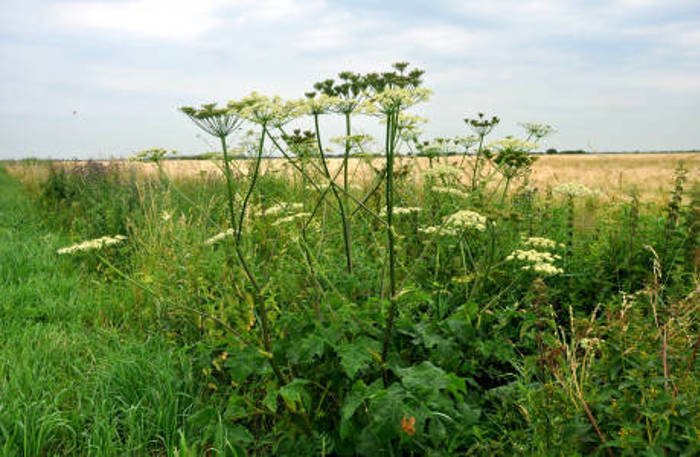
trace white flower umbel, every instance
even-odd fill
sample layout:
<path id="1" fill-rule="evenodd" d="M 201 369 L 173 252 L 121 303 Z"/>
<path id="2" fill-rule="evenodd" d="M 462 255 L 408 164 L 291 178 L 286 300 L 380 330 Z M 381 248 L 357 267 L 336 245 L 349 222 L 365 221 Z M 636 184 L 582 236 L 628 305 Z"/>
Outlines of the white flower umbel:
<path id="1" fill-rule="evenodd" d="M 230 228 L 225 231 L 218 234 L 204 241 L 204 245 L 211 245 L 229 236 L 233 236 L 234 234 L 234 230 Z"/>
<path id="2" fill-rule="evenodd" d="M 518 261 L 523 262 L 526 264 L 521 268 L 526 271 L 532 271 L 546 275 L 553 275 L 563 273 L 563 269 L 559 268 L 554 265 L 554 262 L 561 259 L 559 255 L 533 249 L 526 250 L 516 249 L 505 259 L 511 261 Z"/>
<path id="3" fill-rule="evenodd" d="M 423 209 L 419 207 L 393 207 L 392 212 L 394 216 L 398 215 L 402 215 L 415 214 L 421 211 Z M 379 214 L 383 217 L 387 216 L 386 215 L 386 208 L 382 208 Z"/>
<path id="4" fill-rule="evenodd" d="M 232 101 L 228 103 L 229 112 L 249 121 L 257 124 L 266 125 L 281 126 L 294 119 L 302 115 L 305 111 L 305 100 L 284 100 L 278 96 L 270 97 L 253 92 L 239 101 Z"/>
<path id="5" fill-rule="evenodd" d="M 506 259 L 509 260 L 515 260 L 515 259 L 532 263 L 551 262 L 561 259 L 561 256 L 548 252 L 538 251 L 533 249 L 527 250 L 523 250 L 517 249 L 510 254 Z"/>
<path id="6" fill-rule="evenodd" d="M 523 243 L 526 246 L 534 248 L 545 249 L 554 249 L 558 247 L 564 247 L 565 245 L 561 243 L 557 243 L 556 241 L 546 238 L 542 237 L 529 237 L 524 240 Z"/>
<path id="7" fill-rule="evenodd" d="M 423 171 L 422 175 L 426 177 L 456 177 L 463 173 L 461 169 L 455 166 L 447 164 L 441 163 L 434 166 Z"/>
<path id="8" fill-rule="evenodd" d="M 598 192 L 590 189 L 582 184 L 576 183 L 568 183 L 557 186 L 553 190 L 554 192 L 566 195 L 566 196 L 571 197 L 593 196 L 598 194 Z"/>
<path id="9" fill-rule="evenodd" d="M 379 113 L 384 114 L 393 113 L 397 113 L 421 102 L 427 101 L 432 91 L 426 88 L 419 87 L 415 88 L 401 87 L 389 87 L 373 95 L 363 106 L 363 111 L 370 115 Z"/>
<path id="10" fill-rule="evenodd" d="M 509 137 L 508 137 L 491 142 L 486 146 L 493 149 L 498 151 L 507 150 L 513 150 L 529 152 L 535 149 L 538 146 L 534 143 L 517 138 Z"/>
<path id="11" fill-rule="evenodd" d="M 473 229 L 480 231 L 485 231 L 487 218 L 476 212 L 468 210 L 461 210 L 446 217 L 444 226 L 458 230 Z"/>
<path id="12" fill-rule="evenodd" d="M 86 251 L 100 249 L 106 246 L 117 244 L 126 240 L 126 237 L 122 235 L 116 235 L 114 236 L 106 236 L 99 238 L 85 241 L 71 246 L 58 249 L 57 251 L 58 255 L 71 254 L 82 251 Z"/>
<path id="13" fill-rule="evenodd" d="M 419 231 L 426 234 L 436 234 L 456 236 L 465 231 L 470 229 L 480 231 L 485 231 L 487 219 L 483 216 L 476 212 L 468 210 L 461 210 L 445 217 L 442 226 L 432 226 L 420 228 Z"/>
<path id="14" fill-rule="evenodd" d="M 563 273 L 563 269 L 557 267 L 551 264 L 547 263 L 537 263 L 539 264 L 527 265 L 522 267 L 523 270 L 528 271 L 532 271 L 546 275 L 554 275 Z"/>
<path id="15" fill-rule="evenodd" d="M 440 186 L 434 186 L 430 189 L 435 193 L 452 195 L 453 196 L 466 199 L 469 195 L 465 192 L 455 188 Z"/>

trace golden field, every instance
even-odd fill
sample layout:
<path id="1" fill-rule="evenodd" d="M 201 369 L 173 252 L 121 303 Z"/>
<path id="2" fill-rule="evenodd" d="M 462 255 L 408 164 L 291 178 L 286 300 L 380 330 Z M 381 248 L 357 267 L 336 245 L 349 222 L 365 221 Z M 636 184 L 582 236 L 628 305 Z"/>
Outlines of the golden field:
<path id="1" fill-rule="evenodd" d="M 545 189 L 569 182 L 581 183 L 608 196 L 625 195 L 636 189 L 642 199 L 662 199 L 672 187 L 674 171 L 681 160 L 688 171 L 688 187 L 696 185 L 700 174 L 700 152 L 693 153 L 624 154 L 548 155 L 538 156 L 538 160 L 532 166 L 533 172 L 530 178 L 531 184 L 540 189 Z M 220 175 L 220 165 L 213 161 L 203 160 L 167 160 L 162 163 L 165 171 L 173 178 L 187 178 Z M 397 160 L 398 165 L 408 165 L 418 177 L 428 166 L 428 159 L 420 157 L 402 157 Z M 264 172 L 290 172 L 294 171 L 291 165 L 284 159 L 266 159 L 263 165 Z M 354 179 L 361 181 L 370 176 L 368 165 L 365 160 L 351 159 L 351 173 Z M 148 175 L 156 173 L 156 166 L 151 163 L 116 161 L 125 167 Z M 440 159 L 455 165 L 463 164 L 465 170 L 465 180 L 469 169 L 471 157 L 453 156 Z M 25 164 L 17 163 L 6 163 L 6 167 L 11 174 L 19 175 L 30 172 Z M 331 158 L 328 164 L 333 174 L 343 162 L 338 158 Z M 245 169 L 252 161 L 239 161 L 232 162 L 239 169 Z M 384 158 L 378 157 L 371 160 L 375 168 L 381 168 Z M 71 166 L 79 162 L 55 162 L 61 166 Z M 41 172 L 35 168 L 31 173 Z M 29 166 L 41 168 L 42 165 Z"/>

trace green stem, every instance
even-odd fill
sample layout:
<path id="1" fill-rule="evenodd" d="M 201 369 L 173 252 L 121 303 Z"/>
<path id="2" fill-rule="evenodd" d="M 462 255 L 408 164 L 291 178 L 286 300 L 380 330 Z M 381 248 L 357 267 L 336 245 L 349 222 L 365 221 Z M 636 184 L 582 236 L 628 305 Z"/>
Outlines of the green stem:
<path id="1" fill-rule="evenodd" d="M 349 193 L 349 178 L 348 174 L 349 162 L 349 157 L 351 146 L 349 137 L 351 136 L 351 117 L 350 113 L 345 113 L 346 135 L 345 148 L 343 162 L 343 171 L 344 209 L 349 210 L 350 206 L 348 197 Z M 344 231 L 346 250 L 349 259 L 352 260 L 352 241 L 351 222 L 348 218 L 344 218 Z M 348 273 L 352 273 L 351 267 L 352 267 L 350 260 Z"/>
<path id="2" fill-rule="evenodd" d="M 264 349 L 268 355 L 268 360 L 273 371 L 281 384 L 285 384 L 286 381 L 275 359 L 271 349 L 271 343 L 266 302 L 261 289 L 248 266 L 246 261 L 240 248 L 240 244 L 244 219 L 248 203 L 256 184 L 259 173 L 265 137 L 267 133 L 266 124 L 263 125 L 252 177 L 239 214 L 239 221 L 235 238 L 235 246 L 239 259 L 248 278 L 256 291 L 258 308 L 258 314 L 260 319 Z M 235 223 L 235 218 L 233 214 L 233 207 L 232 194 L 229 192 L 229 206 L 232 212 L 232 223 Z M 225 161 L 228 162 L 227 153 L 224 152 Z"/>
<path id="3" fill-rule="evenodd" d="M 398 118 L 398 113 L 390 113 L 387 117 L 386 142 L 386 183 L 385 190 L 386 190 L 387 236 L 389 260 L 389 288 L 390 300 L 389 311 L 387 315 L 384 339 L 381 357 L 382 364 L 385 365 L 387 360 L 388 350 L 394 323 L 396 308 L 396 302 L 395 298 L 396 290 L 395 259 L 394 233 L 393 230 L 393 178 L 394 144 L 395 117 Z M 388 379 L 386 369 L 384 369 L 384 385 L 388 386 Z"/>
<path id="4" fill-rule="evenodd" d="M 316 137 L 324 173 L 326 177 L 330 182 L 333 194 L 336 199 L 340 213 L 342 223 L 346 260 L 346 266 L 348 274 L 352 274 L 352 261 L 350 241 L 348 237 L 347 218 L 343 201 L 339 195 L 327 165 L 327 160 L 323 149 L 320 135 L 319 120 L 318 114 L 314 114 L 314 122 Z"/>
<path id="5" fill-rule="evenodd" d="M 477 177 L 480 159 L 480 157 L 482 152 L 484 136 L 479 134 L 479 145 L 476 154 L 474 166 L 472 180 L 471 185 L 471 189 L 473 192 L 476 188 Z"/>
<path id="6" fill-rule="evenodd" d="M 323 174 L 323 178 L 327 180 L 329 185 L 333 186 L 336 192 L 338 191 L 342 192 L 351 200 L 379 223 L 384 224 L 385 222 L 378 214 L 366 206 L 365 202 L 348 193 L 344 193 L 342 187 L 335 183 L 334 179 L 325 176 L 325 171 L 315 163 L 311 161 L 311 164 L 316 171 Z M 293 160 L 272 136 L 268 134 L 276 148 L 294 165 L 297 170 L 301 171 L 299 167 L 295 164 Z M 306 178 L 314 186 L 317 191 L 321 192 L 320 187 L 309 177 Z M 338 209 L 334 207 L 333 210 L 339 213 Z M 307 176 L 309 174 L 305 175 L 302 171 L 302 175 Z M 281 129 L 282 133 L 285 132 Z"/>

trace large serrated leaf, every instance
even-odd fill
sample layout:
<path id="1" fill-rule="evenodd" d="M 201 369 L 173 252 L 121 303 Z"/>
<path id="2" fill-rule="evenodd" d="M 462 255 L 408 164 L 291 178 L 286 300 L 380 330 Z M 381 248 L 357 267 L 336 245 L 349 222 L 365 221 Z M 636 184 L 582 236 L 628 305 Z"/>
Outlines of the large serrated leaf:
<path id="1" fill-rule="evenodd" d="M 368 367 L 374 359 L 374 355 L 379 353 L 380 347 L 380 343 L 367 337 L 360 337 L 351 342 L 340 343 L 336 349 L 341 360 L 342 367 L 350 378 L 354 378 L 359 371 Z"/>

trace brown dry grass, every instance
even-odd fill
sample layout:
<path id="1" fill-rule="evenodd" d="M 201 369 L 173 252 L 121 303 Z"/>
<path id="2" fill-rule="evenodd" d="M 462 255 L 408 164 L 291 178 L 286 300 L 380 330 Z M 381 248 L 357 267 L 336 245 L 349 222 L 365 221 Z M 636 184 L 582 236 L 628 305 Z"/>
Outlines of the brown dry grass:
<path id="1" fill-rule="evenodd" d="M 689 185 L 697 184 L 700 173 L 700 153 L 671 153 L 667 154 L 631 154 L 551 155 L 539 156 L 533 167 L 531 182 L 540 189 L 544 189 L 568 182 L 578 182 L 608 195 L 625 195 L 636 189 L 642 199 L 652 200 L 664 199 L 671 188 L 675 169 L 679 161 L 683 161 L 688 171 Z M 218 164 L 211 161 L 195 160 L 171 160 L 164 162 L 164 169 L 172 178 L 194 178 L 221 174 Z M 21 163 L 6 163 L 6 170 L 17 176 L 46 173 L 46 167 L 41 165 L 25 165 Z M 269 159 L 264 162 L 263 172 L 293 172 L 292 166 L 284 159 Z M 355 178 L 361 180 L 370 176 L 368 164 L 354 158 L 351 168 Z M 429 167 L 427 158 L 399 158 L 400 163 L 412 166 L 415 172 Z M 155 164 L 145 163 L 123 162 L 126 167 L 136 167 L 139 172 L 149 175 L 156 173 Z M 330 159 L 331 173 L 341 165 L 341 159 Z M 245 169 L 252 162 L 248 161 L 237 161 L 233 164 L 240 169 Z M 461 155 L 447 158 L 451 164 L 459 164 L 462 160 Z M 383 158 L 376 158 L 372 160 L 374 167 L 382 168 Z M 65 167 L 81 162 L 59 162 Z"/>

